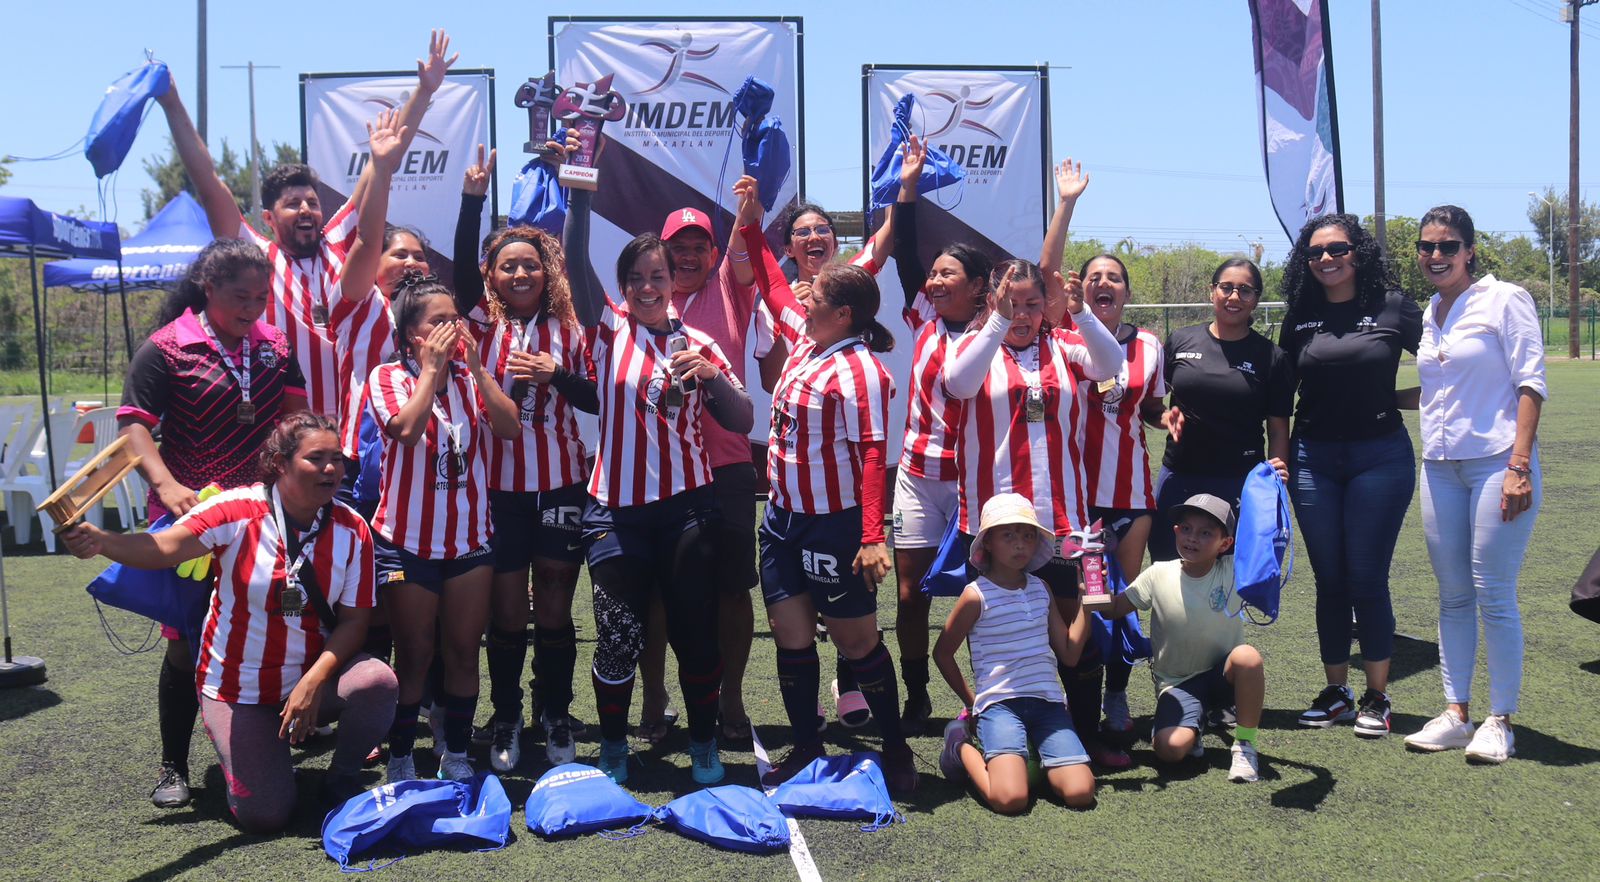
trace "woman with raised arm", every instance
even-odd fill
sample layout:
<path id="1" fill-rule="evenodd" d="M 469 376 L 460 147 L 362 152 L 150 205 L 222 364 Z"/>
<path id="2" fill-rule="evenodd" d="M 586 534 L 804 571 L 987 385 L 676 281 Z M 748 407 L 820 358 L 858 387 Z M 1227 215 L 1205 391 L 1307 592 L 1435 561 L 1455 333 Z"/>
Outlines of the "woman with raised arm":
<path id="1" fill-rule="evenodd" d="M 612 304 L 587 270 L 592 193 L 572 191 L 564 242 L 566 254 L 583 255 L 570 278 L 574 310 L 584 328 L 597 387 L 600 435 L 582 522 L 591 577 L 597 641 L 592 673 L 601 730 L 599 768 L 621 784 L 628 776 L 627 722 L 639 656 L 645 640 L 652 592 L 659 592 L 687 709 L 692 777 L 698 784 L 715 784 L 725 777 L 715 737 L 721 672 L 717 586 L 705 576 L 716 564 L 710 536 L 720 517 L 699 425 L 706 414 L 731 432 L 747 433 L 753 425 L 753 407 L 721 349 L 709 337 L 675 319 L 669 309 L 675 263 L 660 237 L 648 232 L 632 239 L 617 258 L 617 281 L 625 303 Z"/>

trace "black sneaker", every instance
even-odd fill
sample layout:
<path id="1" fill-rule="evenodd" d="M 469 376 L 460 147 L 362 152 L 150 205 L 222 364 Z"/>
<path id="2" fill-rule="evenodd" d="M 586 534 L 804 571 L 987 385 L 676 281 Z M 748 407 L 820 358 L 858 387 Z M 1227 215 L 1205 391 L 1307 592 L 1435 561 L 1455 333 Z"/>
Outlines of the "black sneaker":
<path id="1" fill-rule="evenodd" d="M 919 695 L 907 695 L 901 717 L 901 727 L 907 737 L 918 735 L 923 733 L 932 715 L 933 710 L 928 696 L 925 692 Z"/>
<path id="2" fill-rule="evenodd" d="M 173 763 L 164 761 L 161 766 L 158 780 L 150 796 L 151 802 L 158 808 L 178 808 L 188 805 L 191 800 L 190 787 L 184 772 L 179 770 Z"/>
<path id="3" fill-rule="evenodd" d="M 897 744 L 885 745 L 881 752 L 883 773 L 886 785 L 891 794 L 902 796 L 909 794 L 915 790 L 919 778 L 912 751 L 905 742 L 901 741 Z"/>
<path id="4" fill-rule="evenodd" d="M 324 805 L 331 807 L 343 806 L 349 799 L 365 792 L 366 788 L 358 774 L 341 774 L 330 772 L 325 775 L 319 790 L 319 796 Z"/>
<path id="5" fill-rule="evenodd" d="M 1303 726 L 1322 728 L 1328 728 L 1338 723 L 1348 722 L 1354 719 L 1357 713 L 1353 695 L 1347 686 L 1328 684 L 1319 694 L 1310 707 L 1298 717 L 1298 723 Z"/>
<path id="6" fill-rule="evenodd" d="M 1368 738 L 1376 738 L 1386 736 L 1391 730 L 1391 704 L 1387 694 L 1368 688 L 1360 699 L 1359 708 L 1354 725 L 1354 731 L 1357 736 Z"/>
<path id="7" fill-rule="evenodd" d="M 821 741 L 794 745 L 783 759 L 770 767 L 769 771 L 761 777 L 760 782 L 763 789 L 776 787 L 789 780 L 817 759 L 826 756 L 825 748 Z"/>

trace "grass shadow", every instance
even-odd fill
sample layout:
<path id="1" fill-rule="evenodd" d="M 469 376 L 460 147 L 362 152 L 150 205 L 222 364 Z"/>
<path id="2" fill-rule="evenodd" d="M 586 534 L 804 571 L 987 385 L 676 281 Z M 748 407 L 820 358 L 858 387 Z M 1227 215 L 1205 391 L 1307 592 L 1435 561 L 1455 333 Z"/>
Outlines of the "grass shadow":
<path id="1" fill-rule="evenodd" d="M 22 718 L 38 711 L 45 710 L 60 704 L 62 700 L 59 695 L 49 688 L 27 687 L 19 690 L 0 692 L 0 723 Z"/>
<path id="2" fill-rule="evenodd" d="M 1278 789 L 1273 792 L 1270 801 L 1274 807 L 1295 809 L 1310 812 L 1316 812 L 1332 792 L 1336 784 L 1336 780 L 1329 769 L 1323 766 L 1283 759 L 1263 753 L 1261 775 L 1263 780 L 1274 781 L 1281 780 L 1282 776 L 1278 769 L 1284 767 L 1299 769 L 1312 775 L 1309 780 Z"/>
<path id="3" fill-rule="evenodd" d="M 1579 664 L 1580 669 L 1588 673 L 1600 675 L 1600 659 Z"/>
<path id="4" fill-rule="evenodd" d="M 1394 636 L 1394 645 L 1391 657 L 1389 678 L 1391 683 L 1438 667 L 1438 642 L 1403 634 L 1397 633 Z"/>
<path id="5" fill-rule="evenodd" d="M 1545 766 L 1564 767 L 1590 765 L 1600 762 L 1600 750 L 1573 744 L 1563 741 L 1521 724 L 1514 723 L 1516 757 L 1520 760 L 1530 760 Z"/>

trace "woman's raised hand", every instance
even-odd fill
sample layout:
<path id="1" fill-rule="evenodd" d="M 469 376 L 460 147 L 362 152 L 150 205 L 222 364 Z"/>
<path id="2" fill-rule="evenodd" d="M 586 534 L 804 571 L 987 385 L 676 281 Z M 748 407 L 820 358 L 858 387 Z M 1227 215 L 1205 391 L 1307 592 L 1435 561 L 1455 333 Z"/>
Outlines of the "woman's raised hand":
<path id="1" fill-rule="evenodd" d="M 491 149 L 485 159 L 485 146 L 479 142 L 476 152 L 477 159 L 475 163 L 467 168 L 464 176 L 463 193 L 467 195 L 480 196 L 485 196 L 489 188 L 496 161 L 497 150 Z"/>

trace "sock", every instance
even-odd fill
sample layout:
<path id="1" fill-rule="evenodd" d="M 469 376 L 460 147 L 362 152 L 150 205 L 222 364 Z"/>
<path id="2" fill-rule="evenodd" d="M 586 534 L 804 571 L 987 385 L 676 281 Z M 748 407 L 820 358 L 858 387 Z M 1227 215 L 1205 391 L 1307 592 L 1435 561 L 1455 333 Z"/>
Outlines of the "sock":
<path id="1" fill-rule="evenodd" d="M 790 725 L 794 745 L 814 743 L 819 737 L 817 730 L 816 699 L 820 681 L 819 658 L 815 643 L 800 649 L 776 648 L 777 670 L 780 693 Z"/>
<path id="2" fill-rule="evenodd" d="M 188 764 L 190 744 L 196 717 L 199 711 L 199 702 L 194 675 L 173 666 L 169 661 L 164 660 L 158 678 L 158 713 L 163 761 L 171 764 L 187 778 L 189 770 Z"/>
<path id="3" fill-rule="evenodd" d="M 692 741 L 704 743 L 714 738 L 718 709 L 722 676 L 722 665 L 718 662 L 707 668 L 700 664 L 695 671 L 680 662 L 679 671 L 679 682 L 684 698 L 689 733 Z"/>
<path id="4" fill-rule="evenodd" d="M 592 671 L 591 675 L 596 697 L 597 710 L 602 738 L 614 742 L 625 740 L 627 733 L 627 719 L 630 707 L 635 677 L 632 673 L 622 682 L 610 683 L 602 679 L 597 672 Z"/>
<path id="5" fill-rule="evenodd" d="M 495 722 L 515 722 L 521 719 L 523 692 L 520 680 L 527 653 L 527 640 L 525 631 L 504 631 L 491 627 L 486 644 L 487 663 L 491 685 L 490 696 Z"/>
<path id="6" fill-rule="evenodd" d="M 385 626 L 369 626 L 366 639 L 364 643 L 362 651 L 378 660 L 389 663 L 393 649 L 392 633 L 389 627 Z"/>
<path id="7" fill-rule="evenodd" d="M 573 696 L 572 684 L 577 656 L 575 627 L 570 623 L 562 627 L 550 629 L 535 627 L 534 668 L 543 715 L 552 720 L 567 716 Z"/>
<path id="8" fill-rule="evenodd" d="M 863 657 L 852 661 L 858 684 L 878 725 L 886 746 L 904 743 L 904 738 L 900 728 L 898 687 L 893 661 L 880 638 L 873 649 Z"/>
<path id="9" fill-rule="evenodd" d="M 1100 734 L 1101 688 L 1104 667 L 1097 652 L 1086 650 L 1080 664 L 1071 668 L 1058 664 L 1058 670 L 1066 695 L 1069 713 L 1076 731 L 1081 739 L 1098 739 Z"/>
<path id="10" fill-rule="evenodd" d="M 842 654 L 836 653 L 835 673 L 838 686 L 838 691 L 842 694 L 858 688 L 853 668 L 848 660 Z"/>
<path id="11" fill-rule="evenodd" d="M 1105 691 L 1109 693 L 1120 692 L 1126 692 L 1129 682 L 1132 665 L 1119 658 L 1106 662 L 1105 667 Z"/>
<path id="12" fill-rule="evenodd" d="M 921 699 L 925 702 L 928 698 L 927 687 L 929 680 L 929 659 L 925 656 L 920 658 L 903 657 L 900 662 L 901 676 L 906 688 L 907 699 Z"/>
<path id="13" fill-rule="evenodd" d="M 470 747 L 472 724 L 478 701 L 478 695 L 458 696 L 446 692 L 441 696 L 445 714 L 445 725 L 446 747 L 449 752 L 458 754 L 465 753 Z"/>
<path id="14" fill-rule="evenodd" d="M 1235 740 L 1253 744 L 1257 741 L 1258 731 L 1258 727 L 1248 727 L 1236 726 L 1234 733 Z"/>
<path id="15" fill-rule="evenodd" d="M 389 731 L 389 744 L 391 757 L 400 757 L 410 755 L 413 751 L 420 710 L 420 702 L 411 704 L 401 703 L 396 706 L 394 718 Z"/>

